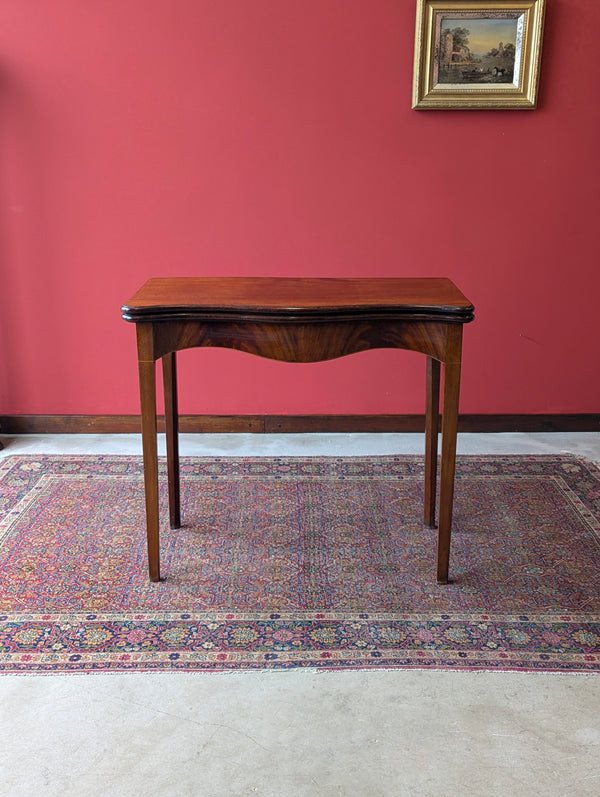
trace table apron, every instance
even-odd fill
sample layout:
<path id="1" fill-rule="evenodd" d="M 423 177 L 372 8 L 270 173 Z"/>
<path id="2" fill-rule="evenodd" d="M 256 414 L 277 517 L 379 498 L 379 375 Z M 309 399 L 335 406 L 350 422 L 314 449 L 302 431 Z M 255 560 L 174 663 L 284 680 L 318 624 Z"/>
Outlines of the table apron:
<path id="1" fill-rule="evenodd" d="M 284 324 L 277 321 L 245 321 L 234 320 L 137 322 L 138 356 L 140 361 L 154 361 L 171 352 L 195 347 L 218 347 L 232 349 L 279 361 L 307 363 L 329 360 L 372 349 L 398 348 L 419 352 L 442 362 L 461 362 L 462 322 L 374 319 L 366 320 L 330 320 L 288 322 Z"/>

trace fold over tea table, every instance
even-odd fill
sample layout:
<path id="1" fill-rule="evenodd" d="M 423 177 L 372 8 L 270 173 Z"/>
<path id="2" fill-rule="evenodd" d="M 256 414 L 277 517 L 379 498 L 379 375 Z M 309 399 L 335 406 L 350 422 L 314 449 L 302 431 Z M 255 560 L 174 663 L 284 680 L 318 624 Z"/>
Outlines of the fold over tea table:
<path id="1" fill-rule="evenodd" d="M 463 324 L 473 319 L 473 306 L 451 281 L 445 278 L 198 278 L 151 278 L 122 308 L 122 318 L 136 324 L 142 425 L 149 576 L 152 581 L 161 581 L 160 570 L 157 434 L 155 362 L 162 359 L 165 406 L 170 522 L 172 529 L 181 526 L 180 512 L 176 351 L 194 347 L 223 347 L 286 362 L 320 362 L 376 348 L 410 349 L 427 356 L 424 511 L 424 524 L 435 527 L 440 381 L 440 363 L 444 366 L 437 564 L 437 581 L 447 584 L 452 520 Z"/>

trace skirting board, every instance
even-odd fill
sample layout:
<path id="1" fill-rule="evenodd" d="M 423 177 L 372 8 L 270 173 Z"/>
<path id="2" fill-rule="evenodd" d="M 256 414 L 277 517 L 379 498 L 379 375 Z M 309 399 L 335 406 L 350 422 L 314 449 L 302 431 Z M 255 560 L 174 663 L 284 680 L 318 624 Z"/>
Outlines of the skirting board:
<path id="1" fill-rule="evenodd" d="M 277 433 L 424 432 L 425 415 L 229 415 L 181 415 L 179 425 L 180 431 L 191 433 Z M 141 424 L 139 415 L 0 415 L 0 434 L 102 434 L 139 433 Z M 534 414 L 530 415 L 508 414 L 499 415 L 471 414 L 461 415 L 459 419 L 459 432 L 483 433 L 499 432 L 600 432 L 600 414 Z M 158 431 L 164 431 L 164 420 L 159 418 Z"/>

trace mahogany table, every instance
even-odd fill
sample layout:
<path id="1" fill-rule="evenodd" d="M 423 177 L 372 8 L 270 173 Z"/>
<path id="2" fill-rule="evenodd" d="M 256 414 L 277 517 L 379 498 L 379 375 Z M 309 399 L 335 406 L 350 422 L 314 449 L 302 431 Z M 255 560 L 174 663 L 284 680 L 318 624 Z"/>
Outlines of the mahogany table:
<path id="1" fill-rule="evenodd" d="M 136 324 L 141 407 L 149 576 L 151 581 L 160 581 L 157 432 L 155 362 L 162 359 L 166 430 L 170 521 L 171 528 L 181 527 L 180 512 L 176 351 L 193 347 L 226 347 L 285 362 L 318 362 L 377 348 L 398 348 L 421 352 L 427 356 L 424 510 L 424 524 L 435 527 L 437 459 L 439 419 L 440 363 L 444 364 L 443 411 L 438 530 L 437 581 L 447 584 L 451 533 L 463 324 L 473 319 L 473 306 L 448 278 L 362 278 L 358 279 L 266 278 L 172 278 L 150 279 L 122 308 L 122 318 Z"/>

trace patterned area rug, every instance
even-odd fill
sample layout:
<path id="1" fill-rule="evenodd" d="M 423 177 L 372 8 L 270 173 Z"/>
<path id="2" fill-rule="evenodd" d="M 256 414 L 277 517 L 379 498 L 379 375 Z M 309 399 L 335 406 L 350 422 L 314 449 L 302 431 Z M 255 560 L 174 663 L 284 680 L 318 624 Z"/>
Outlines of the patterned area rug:
<path id="1" fill-rule="evenodd" d="M 152 670 L 217 670 L 306 667 L 331 668 L 419 668 L 578 671 L 600 671 L 600 470 L 593 464 L 568 456 L 506 456 L 458 458 L 450 585 L 438 586 L 435 579 L 436 532 L 422 526 L 423 461 L 417 457 L 327 458 L 187 458 L 182 460 L 183 529 L 168 530 L 166 498 L 163 493 L 162 571 L 167 581 L 154 585 L 147 580 L 141 457 L 13 456 L 0 460 L 0 672 L 46 672 Z"/>

